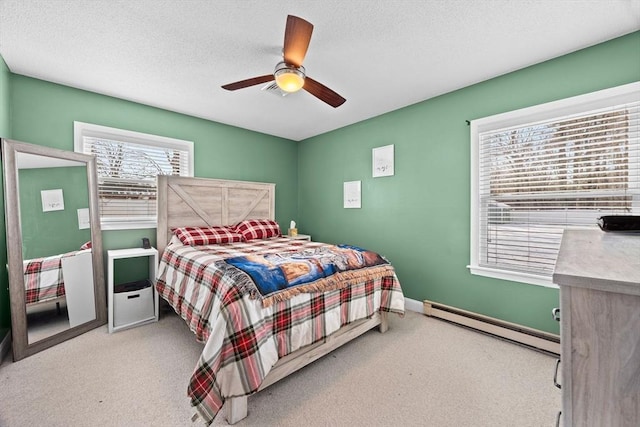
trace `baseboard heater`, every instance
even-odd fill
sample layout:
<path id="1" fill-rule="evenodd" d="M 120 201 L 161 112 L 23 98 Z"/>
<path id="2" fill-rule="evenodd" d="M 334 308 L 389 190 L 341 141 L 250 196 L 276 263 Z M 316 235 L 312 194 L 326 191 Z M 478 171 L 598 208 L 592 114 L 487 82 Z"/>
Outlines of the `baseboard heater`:
<path id="1" fill-rule="evenodd" d="M 501 320 L 442 304 L 424 300 L 423 304 L 424 308 L 424 313 L 428 316 L 434 317 L 449 321 L 521 344 L 540 350 L 558 355 L 560 354 L 560 337 L 557 335 Z"/>

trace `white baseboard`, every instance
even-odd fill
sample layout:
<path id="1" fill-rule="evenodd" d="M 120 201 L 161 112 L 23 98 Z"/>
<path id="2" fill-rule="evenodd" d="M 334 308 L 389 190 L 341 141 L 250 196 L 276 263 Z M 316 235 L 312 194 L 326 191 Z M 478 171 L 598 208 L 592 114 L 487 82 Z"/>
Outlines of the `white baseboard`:
<path id="1" fill-rule="evenodd" d="M 419 313 L 424 314 L 424 309 L 423 302 L 405 297 L 405 310 L 413 311 Z"/>
<path id="2" fill-rule="evenodd" d="M 11 348 L 11 331 L 8 331 L 5 336 L 0 343 L 0 364 L 3 361 L 5 356 L 10 352 Z"/>

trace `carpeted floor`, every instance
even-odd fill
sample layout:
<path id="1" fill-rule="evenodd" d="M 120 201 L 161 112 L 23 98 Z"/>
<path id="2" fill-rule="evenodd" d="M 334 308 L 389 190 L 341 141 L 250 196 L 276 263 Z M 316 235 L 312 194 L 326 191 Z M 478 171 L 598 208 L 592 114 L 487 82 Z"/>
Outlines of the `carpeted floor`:
<path id="1" fill-rule="evenodd" d="M 409 311 L 404 318 L 390 315 L 390 329 L 385 335 L 374 330 L 248 399 L 249 417 L 236 425 L 275 426 L 551 426 L 560 407 L 560 392 L 552 383 L 555 358 L 526 348 Z M 0 426 L 199 426 L 189 420 L 193 414 L 186 396 L 187 383 L 202 348 L 179 317 L 165 314 L 158 323 L 110 334 L 104 326 L 16 363 L 6 360 L 0 367 Z M 227 424 L 221 413 L 213 425 Z"/>

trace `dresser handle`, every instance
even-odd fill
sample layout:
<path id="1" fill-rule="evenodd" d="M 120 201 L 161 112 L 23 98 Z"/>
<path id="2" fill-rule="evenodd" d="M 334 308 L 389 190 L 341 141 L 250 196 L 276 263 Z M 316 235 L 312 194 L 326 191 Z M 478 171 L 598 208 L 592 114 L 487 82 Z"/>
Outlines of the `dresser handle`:
<path id="1" fill-rule="evenodd" d="M 552 316 L 554 320 L 559 321 L 560 321 L 560 308 L 555 308 L 553 309 L 552 310 Z"/>
<path id="2" fill-rule="evenodd" d="M 560 426 L 560 422 L 562 411 L 559 411 L 556 417 L 556 421 L 555 426 L 558 427 Z"/>
<path id="3" fill-rule="evenodd" d="M 554 381 L 554 385 L 559 389 L 561 389 L 561 384 L 560 384 L 557 382 L 558 368 L 560 364 L 561 360 L 559 359 L 557 359 L 555 369 L 553 381 Z"/>

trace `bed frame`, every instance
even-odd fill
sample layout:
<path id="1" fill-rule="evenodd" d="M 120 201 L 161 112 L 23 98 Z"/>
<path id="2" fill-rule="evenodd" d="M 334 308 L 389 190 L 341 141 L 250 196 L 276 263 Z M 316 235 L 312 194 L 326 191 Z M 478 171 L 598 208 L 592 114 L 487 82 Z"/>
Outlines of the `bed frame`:
<path id="1" fill-rule="evenodd" d="M 275 184 L 173 176 L 158 176 L 158 213 L 157 246 L 160 256 L 171 238 L 171 228 L 183 226 L 231 225 L 245 219 L 275 219 Z M 265 388 L 377 326 L 382 334 L 388 329 L 387 312 L 378 312 L 368 319 L 363 319 L 352 323 L 338 330 L 320 342 L 306 346 L 278 360 L 261 385 L 258 391 Z M 227 422 L 234 424 L 247 416 L 247 396 L 228 398 L 225 402 Z"/>

